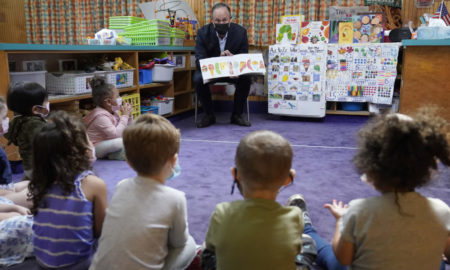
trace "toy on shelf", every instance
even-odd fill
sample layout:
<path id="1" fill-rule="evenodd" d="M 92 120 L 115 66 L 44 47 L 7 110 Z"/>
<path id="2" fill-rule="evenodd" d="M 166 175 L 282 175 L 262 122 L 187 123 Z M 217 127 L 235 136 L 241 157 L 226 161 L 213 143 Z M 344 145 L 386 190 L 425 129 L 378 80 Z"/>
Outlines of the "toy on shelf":
<path id="1" fill-rule="evenodd" d="M 122 60 L 121 57 L 116 57 L 115 59 L 115 63 L 112 67 L 112 69 L 116 71 L 120 70 L 124 70 L 133 69 L 135 68 L 133 67 L 127 63 Z"/>

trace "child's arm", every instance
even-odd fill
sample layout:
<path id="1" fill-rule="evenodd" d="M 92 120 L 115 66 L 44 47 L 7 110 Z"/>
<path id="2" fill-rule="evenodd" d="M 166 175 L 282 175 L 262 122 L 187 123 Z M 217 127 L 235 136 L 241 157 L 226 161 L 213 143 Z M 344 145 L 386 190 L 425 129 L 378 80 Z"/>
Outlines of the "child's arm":
<path id="1" fill-rule="evenodd" d="M 343 205 L 342 201 L 338 202 L 334 199 L 332 204 L 325 204 L 325 208 L 327 208 L 333 215 L 336 219 L 335 232 L 332 240 L 332 244 L 333 250 L 339 262 L 343 265 L 349 265 L 352 263 L 354 254 L 354 244 L 343 239 L 342 240 L 339 224 L 342 217 L 345 213 L 349 205 Z"/>
<path id="2" fill-rule="evenodd" d="M 106 140 L 118 138 L 122 137 L 123 130 L 126 128 L 128 121 L 128 116 L 121 116 L 119 122 L 117 126 L 115 126 L 111 119 L 107 116 L 105 115 L 101 115 L 96 118 L 95 123 L 92 124 L 95 125 L 95 129 L 101 132 L 106 138 Z"/>
<path id="3" fill-rule="evenodd" d="M 31 213 L 29 209 L 21 206 L 9 204 L 0 204 L 0 221 L 4 220 L 11 217 L 22 215 L 30 215 Z"/>
<path id="4" fill-rule="evenodd" d="M 106 210 L 107 204 L 107 188 L 105 182 L 101 179 L 93 175 L 88 175 L 82 182 L 82 189 L 86 197 L 89 201 L 93 202 L 94 229 L 94 234 L 96 238 L 99 238 L 101 234 L 103 222 L 105 217 Z"/>
<path id="5" fill-rule="evenodd" d="M 178 203 L 171 229 L 169 230 L 168 241 L 169 247 L 173 247 L 175 248 L 180 247 L 185 245 L 188 239 L 189 235 L 187 224 L 187 209 L 186 205 L 187 205 L 185 196 L 183 194 L 182 200 Z"/>

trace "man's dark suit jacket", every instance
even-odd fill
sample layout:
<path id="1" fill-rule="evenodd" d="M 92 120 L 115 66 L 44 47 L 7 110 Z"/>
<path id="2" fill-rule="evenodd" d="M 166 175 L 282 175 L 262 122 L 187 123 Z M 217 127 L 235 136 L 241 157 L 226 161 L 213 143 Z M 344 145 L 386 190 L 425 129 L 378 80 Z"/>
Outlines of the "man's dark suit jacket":
<path id="1" fill-rule="evenodd" d="M 199 29 L 197 34 L 195 50 L 196 64 L 197 70 L 200 70 L 199 60 L 212 57 L 217 57 L 221 54 L 219 42 L 219 38 L 218 38 L 213 24 L 211 23 Z M 231 22 L 225 46 L 225 50 L 229 50 L 233 55 L 237 54 L 248 53 L 248 41 L 246 29 L 239 25 Z"/>

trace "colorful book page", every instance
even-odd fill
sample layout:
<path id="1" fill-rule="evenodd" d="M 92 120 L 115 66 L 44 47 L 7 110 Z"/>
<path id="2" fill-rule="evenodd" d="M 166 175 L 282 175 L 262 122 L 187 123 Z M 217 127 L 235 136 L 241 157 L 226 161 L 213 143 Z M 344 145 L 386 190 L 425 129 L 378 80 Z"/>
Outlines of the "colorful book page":
<path id="1" fill-rule="evenodd" d="M 266 70 L 262 54 L 239 54 L 237 55 L 221 57 L 215 57 L 203 59 L 200 60 L 200 65 L 204 84 L 205 83 L 213 79 L 225 77 L 232 77 L 241 75 L 246 74 L 258 74 L 265 75 Z"/>
<path id="2" fill-rule="evenodd" d="M 329 21 L 310 21 L 308 22 L 302 22 L 301 27 L 301 43 L 306 44 L 310 43 L 314 44 L 323 43 L 328 43 L 329 39 Z"/>
<path id="3" fill-rule="evenodd" d="M 353 43 L 379 43 L 383 41 L 384 37 L 384 31 L 382 14 L 365 14 L 359 15 L 354 17 L 353 24 Z"/>
<path id="4" fill-rule="evenodd" d="M 283 15 L 281 18 L 281 23 L 284 24 L 298 24 L 299 28 L 299 33 L 300 33 L 301 29 L 301 24 L 304 20 L 304 16 L 300 14 L 296 14 L 298 15 Z M 301 42 L 300 36 L 301 35 L 299 34 L 297 40 L 297 44 L 300 44 Z"/>
<path id="5" fill-rule="evenodd" d="M 349 44 L 353 43 L 353 23 L 351 22 L 340 22 L 339 25 L 339 44 Z"/>
<path id="6" fill-rule="evenodd" d="M 330 21 L 329 30 L 329 43 L 338 43 L 339 39 L 339 23 L 342 21 Z"/>
<path id="7" fill-rule="evenodd" d="M 277 24 L 276 27 L 276 44 L 296 44 L 299 31 L 299 25 L 295 23 L 293 24 Z"/>

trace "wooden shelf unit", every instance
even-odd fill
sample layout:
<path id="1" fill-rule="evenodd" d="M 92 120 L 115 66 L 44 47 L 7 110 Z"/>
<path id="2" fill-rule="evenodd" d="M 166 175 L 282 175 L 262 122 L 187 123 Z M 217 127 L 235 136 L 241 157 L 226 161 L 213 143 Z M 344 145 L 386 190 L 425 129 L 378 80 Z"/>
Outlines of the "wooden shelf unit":
<path id="1" fill-rule="evenodd" d="M 133 67 L 138 67 L 140 61 L 149 59 L 152 54 L 166 51 L 169 55 L 178 54 L 186 55 L 185 68 L 178 68 L 174 70 L 174 77 L 172 81 L 167 83 L 154 83 L 139 85 L 139 72 L 138 68 L 135 69 L 133 74 L 134 80 L 132 87 L 122 88 L 118 88 L 121 94 L 134 93 L 139 93 L 143 96 L 149 96 L 159 94 L 174 98 L 174 106 L 172 115 L 193 109 L 192 100 L 193 86 L 191 82 L 191 78 L 195 68 L 191 68 L 190 57 L 194 50 L 194 47 L 171 46 L 100 46 L 78 45 L 54 45 L 32 44 L 0 44 L 0 95 L 5 97 L 10 82 L 8 61 L 15 61 L 16 72 L 22 71 L 22 61 L 43 60 L 46 62 L 46 70 L 49 72 L 56 72 L 59 68 L 59 59 L 76 59 L 79 70 L 85 62 L 86 63 L 95 59 L 99 59 L 120 57 Z M 89 94 L 71 95 L 65 95 L 49 96 L 50 104 L 60 104 L 73 102 L 90 99 L 93 95 Z"/>

